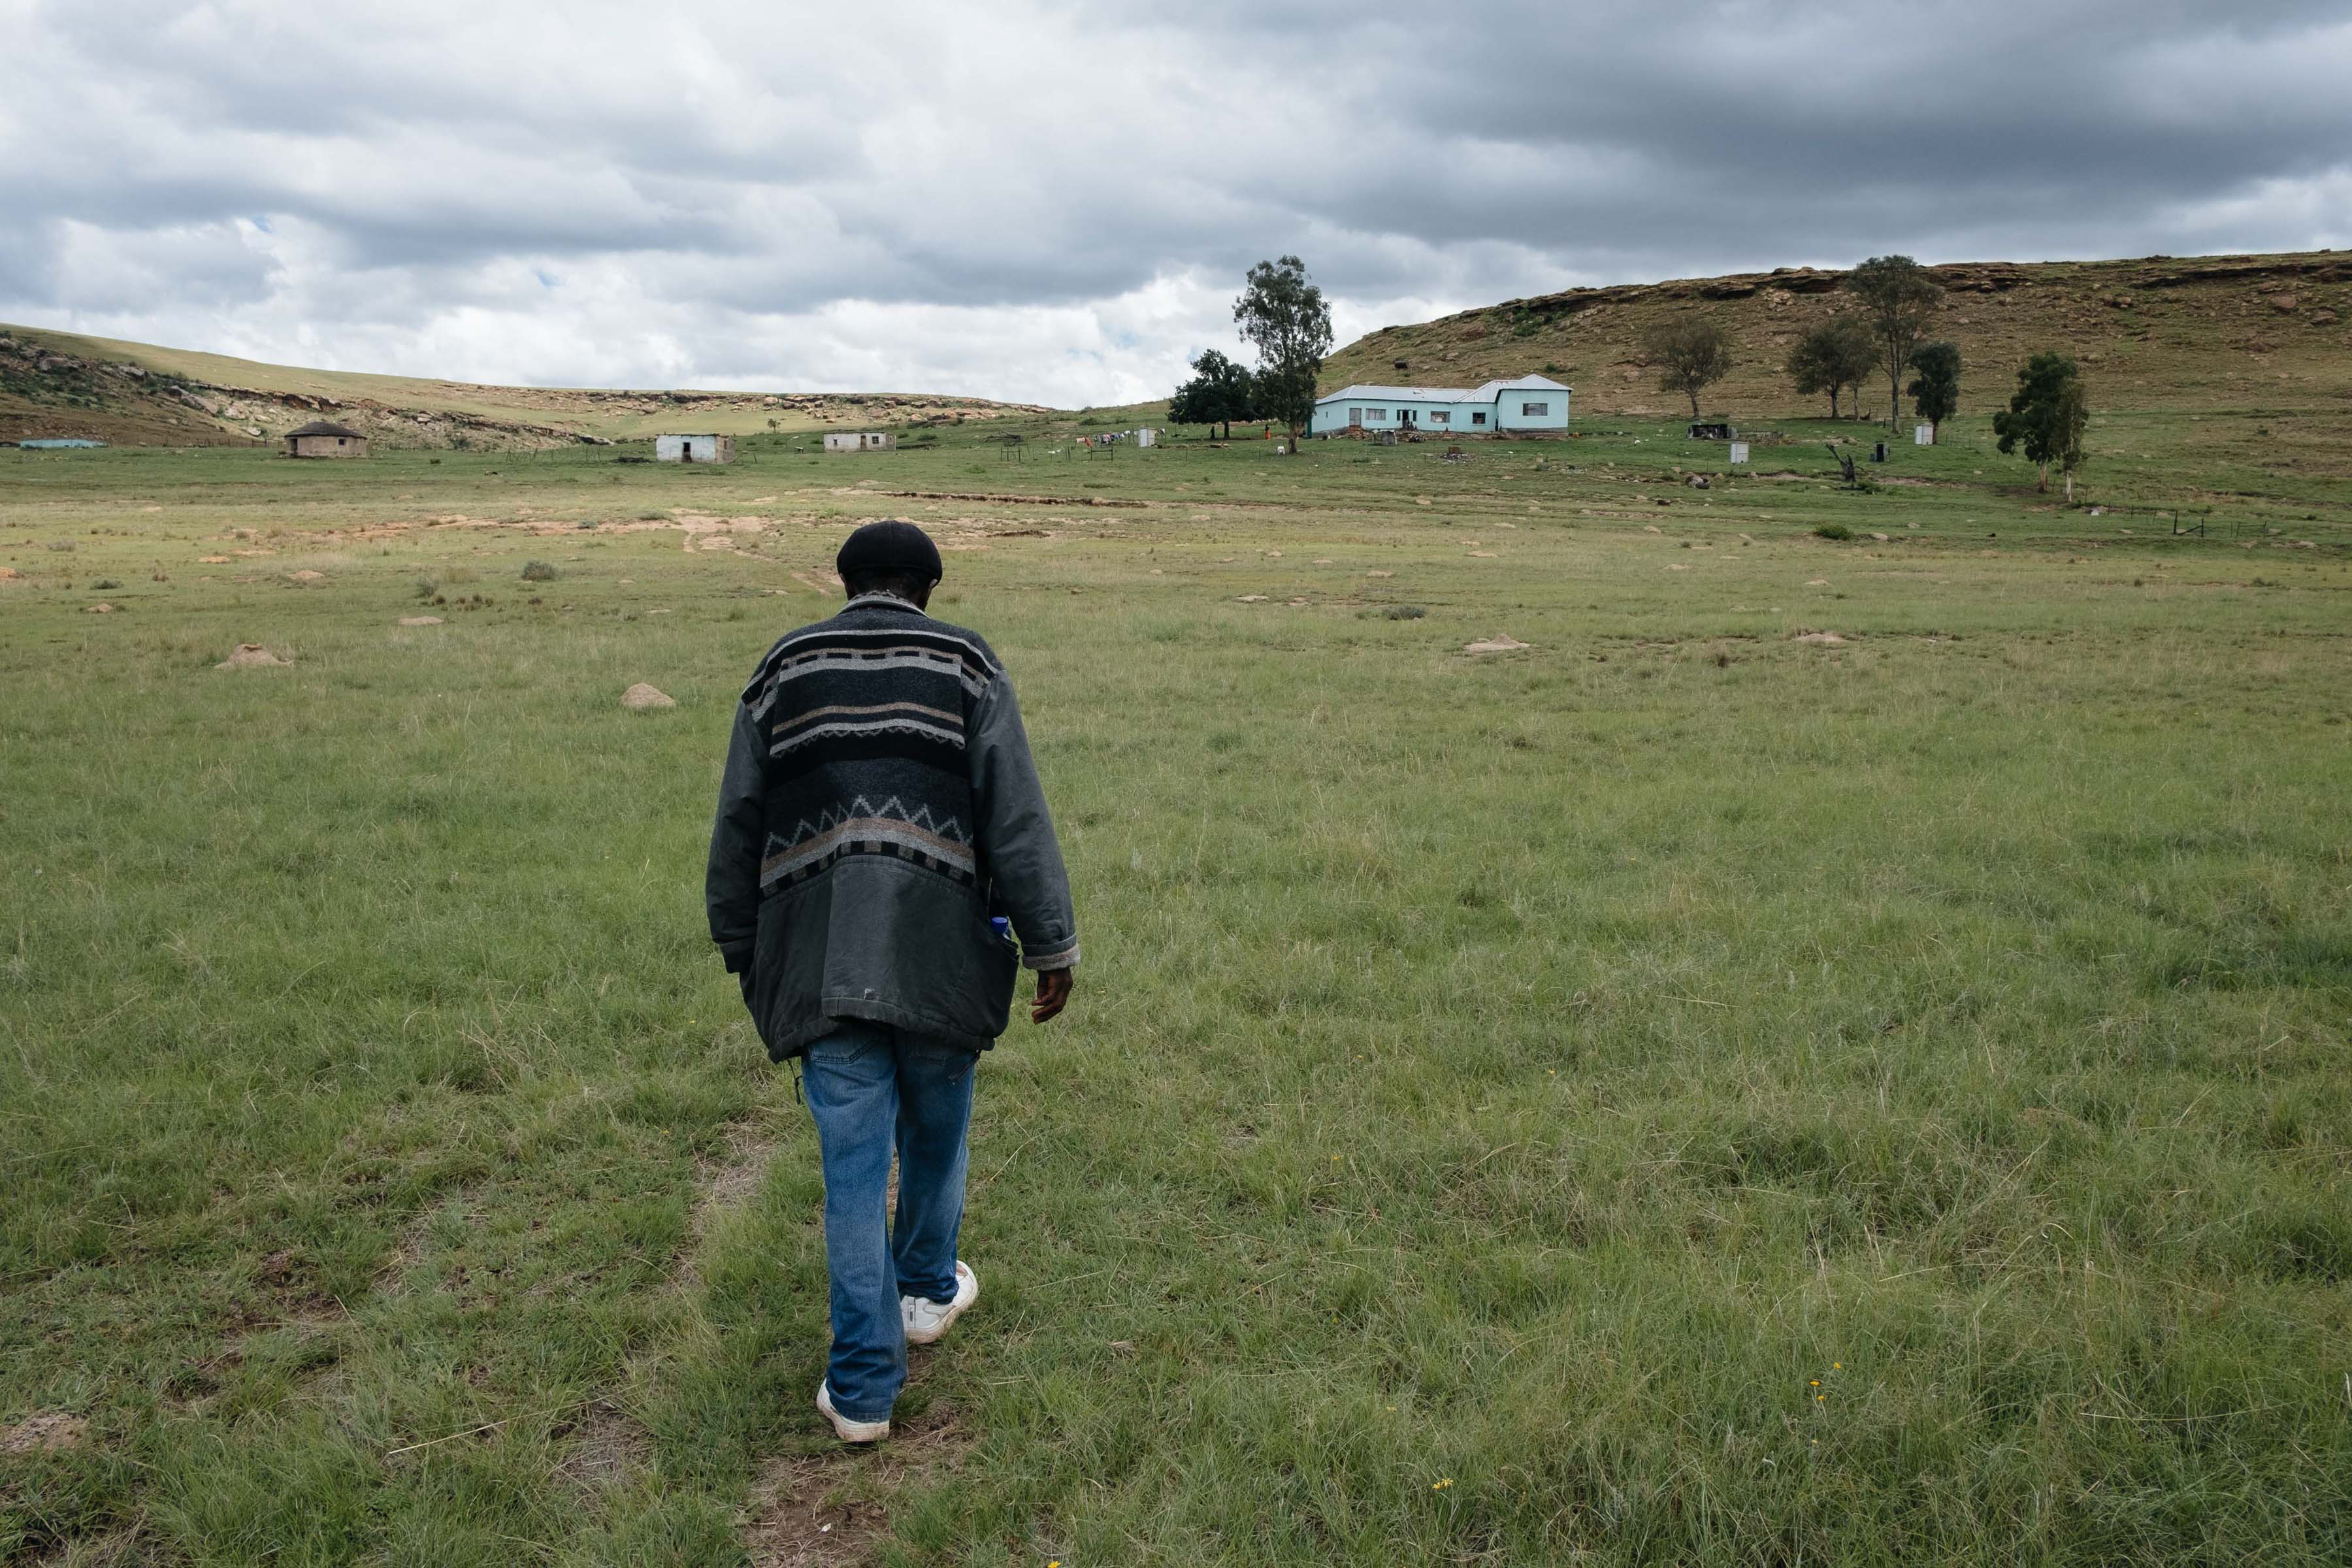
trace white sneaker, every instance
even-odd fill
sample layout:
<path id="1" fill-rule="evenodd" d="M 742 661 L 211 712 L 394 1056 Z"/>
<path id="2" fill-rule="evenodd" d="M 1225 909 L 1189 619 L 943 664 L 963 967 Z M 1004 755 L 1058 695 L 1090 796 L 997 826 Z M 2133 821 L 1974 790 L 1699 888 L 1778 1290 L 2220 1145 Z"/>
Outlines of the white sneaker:
<path id="1" fill-rule="evenodd" d="M 888 1436 L 891 1425 L 887 1418 L 880 1421 L 856 1421 L 839 1415 L 833 1404 L 828 1383 L 822 1382 L 815 1400 L 817 1407 L 830 1421 L 838 1438 L 845 1443 L 865 1444 L 876 1442 Z"/>
<path id="2" fill-rule="evenodd" d="M 900 1299 L 906 1341 L 910 1344 L 924 1345 L 934 1343 L 943 1337 L 954 1321 L 975 1302 L 979 1290 L 976 1274 L 960 1258 L 955 1265 L 956 1294 L 950 1301 L 942 1304 L 919 1296 L 905 1296 Z"/>

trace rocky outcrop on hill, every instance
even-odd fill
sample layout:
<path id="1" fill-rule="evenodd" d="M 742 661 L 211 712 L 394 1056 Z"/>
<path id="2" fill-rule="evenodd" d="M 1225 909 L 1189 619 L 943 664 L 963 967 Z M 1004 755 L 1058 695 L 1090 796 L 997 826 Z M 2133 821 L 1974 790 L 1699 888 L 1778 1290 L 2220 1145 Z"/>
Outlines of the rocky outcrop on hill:
<path id="1" fill-rule="evenodd" d="M 2323 252 L 2285 255 L 2143 258 L 2081 263 L 1955 263 L 1927 268 L 1947 293 L 1935 332 L 1959 343 L 1965 368 L 1963 410 L 2004 397 L 2011 371 L 2029 353 L 2049 348 L 2074 353 L 2092 371 L 2110 405 L 2147 406 L 2278 391 L 2282 380 L 2327 395 L 2352 394 L 2352 360 L 2340 324 L 2352 309 L 2352 253 Z M 1790 349 L 1807 329 L 1847 304 L 1845 271 L 1803 268 L 1577 289 L 1520 299 L 1424 323 L 1387 327 L 1341 349 L 1327 362 L 1319 384 L 1328 392 L 1355 382 L 1465 384 L 1540 371 L 1570 384 L 1579 419 L 1613 413 L 1671 415 L 1675 402 L 1658 390 L 1642 347 L 1649 328 L 1672 316 L 1697 312 L 1719 321 L 1734 337 L 1733 373 L 1706 395 L 1711 406 L 1734 416 L 1815 411 L 1794 394 L 1782 369 Z M 1865 405 L 1885 416 L 1884 379 L 1865 391 Z"/>

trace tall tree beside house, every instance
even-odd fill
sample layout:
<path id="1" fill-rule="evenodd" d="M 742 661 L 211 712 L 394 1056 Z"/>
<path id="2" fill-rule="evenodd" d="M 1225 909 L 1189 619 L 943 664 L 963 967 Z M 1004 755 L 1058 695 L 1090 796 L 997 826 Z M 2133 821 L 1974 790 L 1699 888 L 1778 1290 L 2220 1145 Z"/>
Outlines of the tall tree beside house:
<path id="1" fill-rule="evenodd" d="M 2021 447 L 2024 458 L 2039 466 L 2038 489 L 2047 492 L 2050 467 L 2055 462 L 2063 470 L 2067 503 L 2072 504 L 2074 474 L 2085 459 L 2084 443 L 2089 417 L 2087 393 L 2075 361 L 2062 353 L 2035 353 L 2019 373 L 2018 384 L 2007 411 L 1993 415 L 1999 451 L 2008 455 Z"/>
<path id="2" fill-rule="evenodd" d="M 1923 267 L 1908 256 L 1892 255 L 1869 258 L 1853 271 L 1846 288 L 1855 295 L 1874 341 L 1876 366 L 1889 375 L 1889 428 L 1899 421 L 1900 387 L 1903 375 L 1942 301 L 1943 290 Z"/>
<path id="3" fill-rule="evenodd" d="M 1242 338 L 1256 349 L 1260 362 L 1254 374 L 1255 416 L 1281 421 L 1289 432 L 1289 453 L 1297 454 L 1300 436 L 1313 418 L 1318 369 L 1333 341 L 1329 310 L 1320 289 L 1310 281 L 1300 258 L 1286 255 L 1276 261 L 1262 261 L 1250 269 L 1234 311 Z"/>
<path id="4" fill-rule="evenodd" d="M 1687 396 L 1694 420 L 1700 415 L 1699 394 L 1708 385 L 1723 378 L 1731 367 L 1731 339 L 1721 324 L 1705 315 L 1687 314 L 1667 319 L 1643 334 L 1644 359 L 1659 369 L 1659 388 Z"/>
<path id="5" fill-rule="evenodd" d="M 1939 425 L 1957 411 L 1962 362 L 1957 344 L 1945 340 L 1924 343 L 1913 354 L 1911 363 L 1916 375 L 1905 390 L 1915 401 L 1916 413 L 1929 424 L 1931 445 L 1939 439 Z"/>
<path id="6" fill-rule="evenodd" d="M 1247 368 L 1212 348 L 1192 362 L 1195 375 L 1178 388 L 1171 400 L 1169 418 L 1175 424 L 1223 425 L 1229 438 L 1231 422 L 1256 417 L 1255 380 Z"/>
<path id="7" fill-rule="evenodd" d="M 1808 331 L 1791 350 L 1785 366 L 1800 395 L 1829 394 L 1832 418 L 1840 417 L 1839 395 L 1847 387 L 1855 388 L 1854 415 L 1859 417 L 1859 388 L 1875 363 L 1875 349 L 1868 326 L 1852 313 L 1842 312 Z"/>

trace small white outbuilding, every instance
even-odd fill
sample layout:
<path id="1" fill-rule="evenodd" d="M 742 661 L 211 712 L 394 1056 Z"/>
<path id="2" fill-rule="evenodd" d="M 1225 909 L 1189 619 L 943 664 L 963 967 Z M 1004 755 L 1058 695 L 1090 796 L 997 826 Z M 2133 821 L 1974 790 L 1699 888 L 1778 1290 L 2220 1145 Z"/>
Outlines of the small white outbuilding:
<path id="1" fill-rule="evenodd" d="M 735 440 L 730 436 L 697 434 L 693 435 L 660 435 L 656 437 L 656 460 L 667 462 L 722 464 L 731 462 L 735 456 Z"/>
<path id="2" fill-rule="evenodd" d="M 828 432 L 824 437 L 824 450 L 828 452 L 853 452 L 892 449 L 895 446 L 894 437 L 887 432 L 861 433 Z"/>

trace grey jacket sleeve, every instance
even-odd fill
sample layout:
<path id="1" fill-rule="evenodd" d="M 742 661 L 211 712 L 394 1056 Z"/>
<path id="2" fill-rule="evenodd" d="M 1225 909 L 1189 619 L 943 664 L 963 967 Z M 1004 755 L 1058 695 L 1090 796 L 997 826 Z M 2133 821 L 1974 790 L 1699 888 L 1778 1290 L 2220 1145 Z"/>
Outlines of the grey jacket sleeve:
<path id="1" fill-rule="evenodd" d="M 1010 679 L 999 672 L 974 708 L 968 756 L 977 816 L 976 837 L 995 891 L 1022 944 L 1024 965 L 1037 971 L 1073 968 L 1079 961 L 1079 945 L 1067 876 Z"/>
<path id="2" fill-rule="evenodd" d="M 706 897 L 709 931 L 730 973 L 745 972 L 751 964 L 758 928 L 761 858 L 765 847 L 763 746 L 748 705 L 739 704 L 720 790 L 707 867 Z"/>

